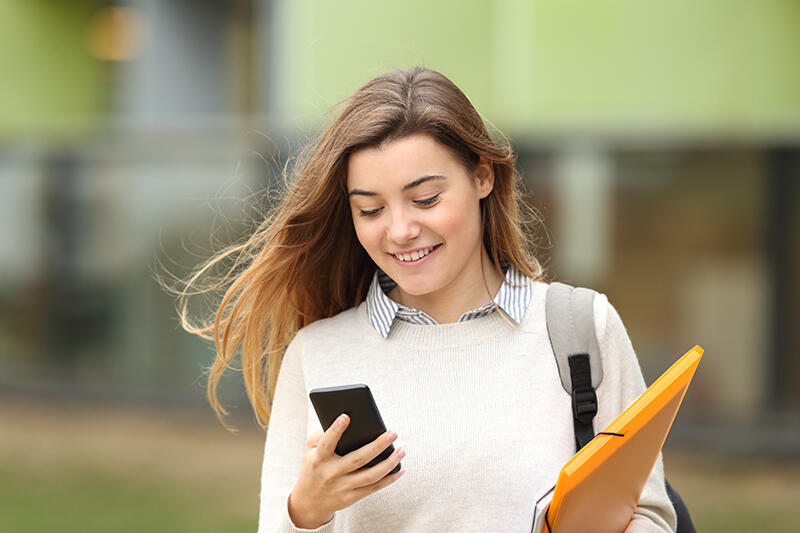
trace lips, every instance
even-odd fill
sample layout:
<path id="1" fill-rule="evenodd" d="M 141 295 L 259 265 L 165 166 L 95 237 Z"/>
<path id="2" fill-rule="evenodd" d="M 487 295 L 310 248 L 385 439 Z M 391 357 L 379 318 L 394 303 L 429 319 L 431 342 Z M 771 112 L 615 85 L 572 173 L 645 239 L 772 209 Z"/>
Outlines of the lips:
<path id="1" fill-rule="evenodd" d="M 402 263 L 412 263 L 417 261 L 425 257 L 438 248 L 442 243 L 436 245 L 418 249 L 412 251 L 408 253 L 392 253 L 390 254 L 397 260 Z"/>

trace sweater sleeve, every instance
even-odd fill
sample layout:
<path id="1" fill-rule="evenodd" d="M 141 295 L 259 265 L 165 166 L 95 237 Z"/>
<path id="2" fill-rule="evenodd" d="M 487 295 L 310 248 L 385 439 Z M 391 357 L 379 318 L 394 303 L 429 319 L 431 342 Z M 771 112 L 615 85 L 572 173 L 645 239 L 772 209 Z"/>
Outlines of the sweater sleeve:
<path id="1" fill-rule="evenodd" d="M 288 511 L 288 498 L 299 476 L 304 456 L 307 439 L 308 407 L 305 380 L 302 369 L 300 332 L 287 347 L 279 371 L 266 438 L 261 478 L 260 507 L 258 533 L 294 533 L 301 532 L 332 533 L 336 516 L 331 521 L 313 530 L 299 528 L 292 523 Z"/>
<path id="2" fill-rule="evenodd" d="M 605 295 L 599 294 L 594 301 L 595 322 L 603 365 L 603 379 L 597 390 L 599 407 L 595 420 L 595 430 L 600 431 L 608 425 L 644 391 L 646 387 L 639 363 L 630 339 L 617 311 L 608 301 Z M 646 483 L 639 501 L 628 526 L 625 531 L 629 533 L 659 533 L 676 531 L 677 525 L 676 515 L 665 488 L 662 452 L 658 457 L 652 472 Z"/>

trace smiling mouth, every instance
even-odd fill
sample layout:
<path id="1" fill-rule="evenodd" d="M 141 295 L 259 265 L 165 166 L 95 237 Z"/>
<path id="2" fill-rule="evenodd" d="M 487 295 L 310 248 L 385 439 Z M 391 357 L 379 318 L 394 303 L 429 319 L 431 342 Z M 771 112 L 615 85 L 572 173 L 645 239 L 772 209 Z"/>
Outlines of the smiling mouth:
<path id="1" fill-rule="evenodd" d="M 389 254 L 397 259 L 402 262 L 410 262 L 415 261 L 421 258 L 426 256 L 439 247 L 441 243 L 436 245 L 425 248 L 420 249 L 407 254 L 403 253 L 393 254 Z"/>

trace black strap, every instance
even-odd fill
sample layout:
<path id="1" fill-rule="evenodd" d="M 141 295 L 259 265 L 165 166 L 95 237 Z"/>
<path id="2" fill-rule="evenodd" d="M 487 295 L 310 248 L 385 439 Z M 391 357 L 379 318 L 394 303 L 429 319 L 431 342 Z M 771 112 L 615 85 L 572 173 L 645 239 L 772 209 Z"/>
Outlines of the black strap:
<path id="1" fill-rule="evenodd" d="M 677 519 L 677 527 L 676 531 L 679 533 L 696 533 L 696 530 L 687 507 L 685 503 L 681 497 L 665 477 L 665 484 L 668 496 L 675 510 Z"/>
<path id="2" fill-rule="evenodd" d="M 596 392 L 592 386 L 589 354 L 575 354 L 568 357 L 572 388 L 572 405 L 576 450 L 579 450 L 594 438 L 594 432 L 592 422 L 597 412 L 598 406 Z"/>

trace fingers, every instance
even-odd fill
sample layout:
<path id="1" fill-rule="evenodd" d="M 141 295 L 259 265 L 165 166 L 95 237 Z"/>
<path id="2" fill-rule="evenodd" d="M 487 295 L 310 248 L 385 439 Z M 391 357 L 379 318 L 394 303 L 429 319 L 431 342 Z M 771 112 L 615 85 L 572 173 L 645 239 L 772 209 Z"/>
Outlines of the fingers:
<path id="1" fill-rule="evenodd" d="M 349 483 L 355 488 L 367 487 L 379 482 L 389 474 L 398 464 L 405 455 L 405 451 L 401 448 L 398 448 L 388 457 L 377 464 L 367 469 L 353 472 L 349 477 Z M 395 476 L 404 470 L 402 469 L 390 477 Z"/>
<path id="2" fill-rule="evenodd" d="M 365 445 L 360 448 L 349 453 L 344 458 L 344 463 L 349 473 L 360 468 L 368 463 L 386 449 L 397 437 L 396 433 L 391 431 L 387 431 L 373 441 Z"/>
<path id="3" fill-rule="evenodd" d="M 401 468 L 396 474 L 385 475 L 378 481 L 368 485 L 358 488 L 353 491 L 357 499 L 361 499 L 371 494 L 380 490 L 393 483 L 405 473 L 405 469 Z M 365 473 L 378 468 L 388 461 L 392 461 L 391 465 L 384 469 L 386 472 L 391 471 L 397 463 L 397 459 L 393 461 L 394 454 L 390 457 L 366 471 Z M 353 475 L 361 475 L 360 473 Z"/>
<path id="4" fill-rule="evenodd" d="M 350 418 L 345 414 L 341 414 L 334 422 L 324 433 L 320 439 L 317 446 L 318 450 L 327 457 L 332 457 L 335 453 L 336 447 L 343 433 L 349 424 Z"/>

